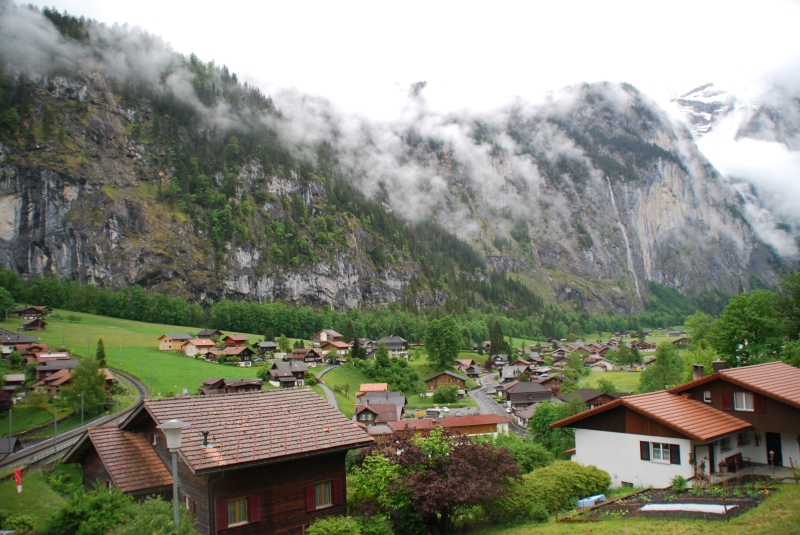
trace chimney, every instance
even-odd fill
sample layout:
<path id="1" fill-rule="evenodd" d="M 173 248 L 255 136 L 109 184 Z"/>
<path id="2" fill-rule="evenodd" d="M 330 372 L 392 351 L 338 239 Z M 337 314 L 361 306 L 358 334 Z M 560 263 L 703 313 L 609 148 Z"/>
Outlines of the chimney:
<path id="1" fill-rule="evenodd" d="M 701 364 L 693 364 L 693 379 L 696 380 L 702 378 L 704 375 L 704 366 Z"/>
<path id="2" fill-rule="evenodd" d="M 203 440 L 202 447 L 206 448 L 209 446 L 208 443 L 208 439 L 209 431 L 201 431 L 201 433 L 203 436 Z"/>
<path id="3" fill-rule="evenodd" d="M 725 369 L 725 362 L 721 360 L 716 360 L 712 362 L 713 369 L 715 373 L 719 372 Z"/>

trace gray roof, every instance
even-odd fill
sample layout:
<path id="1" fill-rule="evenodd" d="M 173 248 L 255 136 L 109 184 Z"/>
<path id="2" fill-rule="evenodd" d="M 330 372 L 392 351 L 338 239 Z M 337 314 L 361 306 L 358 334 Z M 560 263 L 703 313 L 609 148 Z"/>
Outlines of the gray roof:
<path id="1" fill-rule="evenodd" d="M 376 403 L 393 403 L 399 406 L 404 406 L 407 402 L 405 395 L 401 392 L 390 391 L 388 392 L 372 392 L 366 393 L 359 398 L 359 403 L 363 402 Z"/>
<path id="2" fill-rule="evenodd" d="M 187 333 L 182 333 L 178 332 L 180 333 L 166 333 L 162 336 L 166 336 L 171 339 L 178 340 L 188 340 L 193 339 L 195 338 Z"/>
<path id="3" fill-rule="evenodd" d="M 549 394 L 551 391 L 537 382 L 520 382 L 505 390 L 510 393 L 517 394 L 540 392 L 545 392 Z"/>
<path id="4" fill-rule="evenodd" d="M 58 370 L 65 369 L 70 369 L 74 368 L 78 365 L 79 361 L 77 360 L 71 359 L 69 360 L 54 360 L 43 365 L 37 366 L 34 368 L 38 371 Z"/>

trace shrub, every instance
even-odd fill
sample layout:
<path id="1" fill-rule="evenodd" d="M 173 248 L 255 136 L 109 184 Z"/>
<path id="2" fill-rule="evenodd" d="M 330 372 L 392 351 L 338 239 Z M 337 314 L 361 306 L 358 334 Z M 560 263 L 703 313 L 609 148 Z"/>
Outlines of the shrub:
<path id="1" fill-rule="evenodd" d="M 537 469 L 525 475 L 511 487 L 509 496 L 496 501 L 487 508 L 487 513 L 495 522 L 509 524 L 544 521 L 555 509 L 557 498 L 559 510 L 566 510 L 574 507 L 578 499 L 604 492 L 611 483 L 611 478 L 607 473 L 593 466 L 583 466 L 570 461 L 559 461 L 552 465 Z"/>
<path id="2" fill-rule="evenodd" d="M 678 474 L 673 477 L 671 481 L 671 487 L 674 492 L 681 492 L 687 488 L 687 480 L 682 476 Z"/>
<path id="3" fill-rule="evenodd" d="M 34 527 L 34 519 L 30 515 L 11 513 L 5 510 L 0 510 L 0 529 L 21 531 L 32 530 Z"/>
<path id="4" fill-rule="evenodd" d="M 455 403 L 458 399 L 458 386 L 450 386 L 448 387 L 440 387 L 434 392 L 433 399 L 434 403 Z"/>
<path id="5" fill-rule="evenodd" d="M 362 535 L 363 533 L 360 521 L 352 517 L 336 516 L 321 518 L 314 520 L 306 531 L 307 535 Z"/>

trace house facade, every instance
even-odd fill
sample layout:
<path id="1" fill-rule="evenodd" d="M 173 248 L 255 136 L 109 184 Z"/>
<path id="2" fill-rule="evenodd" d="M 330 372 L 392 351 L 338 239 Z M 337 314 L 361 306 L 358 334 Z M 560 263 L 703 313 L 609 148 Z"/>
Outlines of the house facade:
<path id="1" fill-rule="evenodd" d="M 199 338 L 186 341 L 182 345 L 182 349 L 187 356 L 206 356 L 214 346 L 214 342 L 209 339 L 201 339 Z"/>
<path id="2" fill-rule="evenodd" d="M 593 464 L 610 473 L 615 484 L 631 483 L 637 486 L 666 487 L 674 475 L 679 474 L 689 479 L 702 463 L 705 474 L 719 471 L 721 463 L 725 463 L 729 472 L 737 469 L 737 463 L 746 458 L 752 463 L 787 465 L 790 457 L 800 459 L 800 369 L 781 362 L 777 362 L 725 370 L 720 362 L 715 362 L 716 372 L 667 391 L 624 397 L 556 423 L 551 427 L 575 427 L 576 449 L 572 460 L 585 464 Z"/>
<path id="3" fill-rule="evenodd" d="M 159 338 L 159 351 L 180 350 L 182 345 L 186 342 L 193 339 L 193 337 L 187 333 L 166 333 Z"/>
<path id="4" fill-rule="evenodd" d="M 155 427 L 174 417 L 192 425 L 183 431 L 178 466 L 179 498 L 193 515 L 197 532 L 204 535 L 269 533 L 279 535 L 300 534 L 316 517 L 346 514 L 345 454 L 348 450 L 370 445 L 374 439 L 308 389 L 281 390 L 207 397 L 187 397 L 151 400 L 141 403 L 119 427 L 108 426 L 90 429 L 68 452 L 64 462 L 83 462 L 85 486 L 91 489 L 97 479 L 132 495 L 157 493 L 172 499 L 171 458 L 164 435 Z"/>
<path id="5" fill-rule="evenodd" d="M 311 340 L 314 347 L 320 347 L 321 344 L 325 342 L 341 341 L 343 335 L 333 330 L 329 329 L 323 329 L 317 333 L 312 336 Z"/>
<path id="6" fill-rule="evenodd" d="M 408 355 L 409 345 L 405 339 L 395 335 L 383 337 L 376 341 L 375 346 L 377 348 L 381 342 L 386 346 L 390 358 L 403 358 L 408 360 L 409 354 Z"/>
<path id="7" fill-rule="evenodd" d="M 450 371 L 444 371 L 425 380 L 426 386 L 428 391 L 431 395 L 436 389 L 444 387 L 457 386 L 458 389 L 463 391 L 465 388 L 467 378 Z"/>

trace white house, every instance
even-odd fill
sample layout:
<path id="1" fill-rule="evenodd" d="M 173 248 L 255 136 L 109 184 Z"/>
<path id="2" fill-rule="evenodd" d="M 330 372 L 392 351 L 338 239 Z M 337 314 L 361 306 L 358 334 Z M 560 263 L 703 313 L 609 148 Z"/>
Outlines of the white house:
<path id="1" fill-rule="evenodd" d="M 610 473 L 614 486 L 630 483 L 636 486 L 666 487 L 676 474 L 689 479 L 702 462 L 706 473 L 718 472 L 720 462 L 727 462 L 729 473 L 742 461 L 765 464 L 789 465 L 789 458 L 800 458 L 800 446 L 796 438 L 800 433 L 800 369 L 778 362 L 726 370 L 718 360 L 715 365 L 718 372 L 702 378 L 702 365 L 697 379 L 671 390 L 626 397 L 554 423 L 550 427 L 571 427 L 575 429 L 576 447 L 571 459 L 582 464 L 592 464 Z"/>

